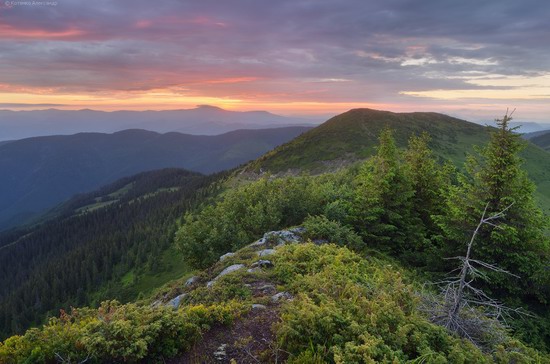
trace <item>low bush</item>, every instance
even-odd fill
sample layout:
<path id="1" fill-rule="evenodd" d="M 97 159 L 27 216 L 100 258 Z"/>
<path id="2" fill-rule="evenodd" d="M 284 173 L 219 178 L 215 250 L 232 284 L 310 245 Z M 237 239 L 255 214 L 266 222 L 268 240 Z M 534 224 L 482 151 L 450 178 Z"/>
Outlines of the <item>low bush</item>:
<path id="1" fill-rule="evenodd" d="M 319 215 L 317 216 L 308 216 L 304 221 L 302 225 L 306 230 L 304 234 L 304 238 L 309 239 L 315 242 L 319 240 L 334 243 L 340 246 L 347 246 L 355 250 L 361 250 L 364 246 L 362 239 L 354 231 L 351 227 L 342 225 L 340 222 L 328 219 L 325 215 Z"/>
<path id="2" fill-rule="evenodd" d="M 201 333 L 215 324 L 229 324 L 244 311 L 244 305 L 234 302 L 208 306 L 202 305 L 185 306 L 178 310 L 168 307 L 138 306 L 134 304 L 122 305 L 115 301 L 106 301 L 97 309 L 74 309 L 69 313 L 62 312 L 59 318 L 53 318 L 41 329 L 31 329 L 21 336 L 13 336 L 0 345 L 0 363 L 55 363 L 59 362 L 76 363 L 87 360 L 87 363 L 99 363 L 116 362 L 133 363 L 143 361 L 154 362 L 169 358 L 189 349 L 194 342 L 201 337 Z"/>
<path id="3" fill-rule="evenodd" d="M 468 341 L 449 334 L 444 328 L 431 324 L 417 309 L 417 299 L 413 285 L 406 283 L 399 269 L 375 258 L 365 259 L 347 249 L 331 244 L 320 246 L 304 244 L 286 246 L 278 250 L 278 254 L 274 257 L 275 273 L 295 297 L 284 306 L 281 323 L 277 326 L 277 336 L 282 349 L 291 353 L 290 363 L 398 363 L 403 362 L 426 363 L 550 363 L 550 359 L 516 341 L 510 339 L 490 353 L 483 353 Z"/>
<path id="4" fill-rule="evenodd" d="M 213 204 L 205 206 L 194 213 L 189 213 L 185 216 L 184 221 L 176 236 L 176 241 L 186 261 L 195 267 L 204 268 L 212 264 L 223 254 L 229 251 L 234 251 L 259 238 L 266 232 L 300 224 L 310 214 L 314 215 L 326 213 L 331 217 L 343 218 L 347 215 L 343 201 L 338 202 L 347 193 L 343 187 L 345 176 L 338 174 L 312 177 L 292 177 L 276 179 L 264 178 L 230 190 L 225 193 Z"/>

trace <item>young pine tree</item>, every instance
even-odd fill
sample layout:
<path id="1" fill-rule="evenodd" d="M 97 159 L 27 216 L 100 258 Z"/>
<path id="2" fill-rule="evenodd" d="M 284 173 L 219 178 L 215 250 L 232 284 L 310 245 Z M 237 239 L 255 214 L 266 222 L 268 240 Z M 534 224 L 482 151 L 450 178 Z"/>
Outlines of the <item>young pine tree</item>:
<path id="1" fill-rule="evenodd" d="M 518 279 L 502 274 L 488 274 L 491 288 L 509 293 L 535 295 L 544 300 L 543 288 L 549 286 L 548 275 L 545 268 L 548 264 L 549 246 L 545 231 L 547 219 L 536 205 L 533 195 L 535 187 L 521 167 L 522 161 L 518 154 L 524 147 L 524 143 L 509 125 L 510 116 L 506 115 L 497 121 L 498 129 L 492 132 L 489 144 L 480 151 L 480 158 L 470 157 L 466 163 L 466 174 L 459 177 L 459 185 L 451 189 L 447 197 L 446 211 L 440 222 L 449 239 L 448 253 L 455 256 L 457 251 L 463 250 L 466 239 L 475 225 L 475 221 L 482 213 L 487 204 L 487 214 L 494 214 L 513 204 L 506 212 L 505 217 L 499 221 L 498 226 L 485 225 L 478 235 L 473 258 L 494 264 L 522 278 Z"/>
<path id="2" fill-rule="evenodd" d="M 404 155 L 407 176 L 414 192 L 411 203 L 411 214 L 416 223 L 418 239 L 415 243 L 415 250 L 408 261 L 423 265 L 428 264 L 432 265 L 435 257 L 440 258 L 436 251 L 441 231 L 432 217 L 442 214 L 444 206 L 444 196 L 450 184 L 451 175 L 455 170 L 448 165 L 440 165 L 429 147 L 430 137 L 426 132 L 418 136 L 413 134 L 409 140 L 407 149 Z"/>
<path id="3" fill-rule="evenodd" d="M 400 153 L 395 143 L 391 130 L 385 129 L 380 136 L 377 154 L 364 164 L 355 180 L 356 190 L 353 211 L 353 218 L 355 227 L 361 234 L 368 245 L 374 245 L 379 248 L 399 255 L 412 248 L 412 243 L 417 237 L 415 231 L 416 227 L 411 214 L 412 199 L 414 194 L 412 185 L 401 159 Z"/>

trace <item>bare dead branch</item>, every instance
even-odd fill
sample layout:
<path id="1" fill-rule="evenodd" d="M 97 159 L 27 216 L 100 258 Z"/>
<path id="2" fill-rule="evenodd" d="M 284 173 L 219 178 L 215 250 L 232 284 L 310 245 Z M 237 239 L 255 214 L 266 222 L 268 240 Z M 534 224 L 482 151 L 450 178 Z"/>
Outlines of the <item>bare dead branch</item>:
<path id="1" fill-rule="evenodd" d="M 488 281 L 487 271 L 501 273 L 519 277 L 496 265 L 471 258 L 472 250 L 476 239 L 483 225 L 487 225 L 493 228 L 500 228 L 496 221 L 505 217 L 505 213 L 512 207 L 513 203 L 507 206 L 502 210 L 487 217 L 489 203 L 487 203 L 467 245 L 466 255 L 449 258 L 460 262 L 458 267 L 448 274 L 458 274 L 439 282 L 440 292 L 436 295 L 425 294 L 421 309 L 427 316 L 430 321 L 445 328 L 454 333 L 469 340 L 480 349 L 486 349 L 503 340 L 505 333 L 506 316 L 513 314 L 522 313 L 521 309 L 510 309 L 498 301 L 490 297 L 481 289 L 474 286 L 475 280 L 480 279 Z"/>

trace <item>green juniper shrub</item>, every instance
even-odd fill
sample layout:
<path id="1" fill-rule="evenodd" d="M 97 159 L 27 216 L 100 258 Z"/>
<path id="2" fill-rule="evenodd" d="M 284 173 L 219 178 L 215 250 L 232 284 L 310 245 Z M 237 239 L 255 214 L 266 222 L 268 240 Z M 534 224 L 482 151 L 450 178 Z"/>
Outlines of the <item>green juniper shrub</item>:
<path id="1" fill-rule="evenodd" d="M 365 247 L 359 235 L 355 233 L 351 227 L 342 225 L 340 222 L 328 219 L 325 215 L 318 215 L 316 216 L 308 216 L 304 221 L 302 225 L 306 230 L 302 237 L 313 241 L 322 240 L 340 245 L 341 246 L 347 246 L 355 250 L 359 250 Z"/>
<path id="2" fill-rule="evenodd" d="M 277 338 L 282 348 L 291 354 L 289 363 L 398 363 L 407 362 L 430 363 L 531 363 L 550 363 L 550 359 L 512 339 L 507 340 L 490 354 L 482 352 L 468 341 L 449 334 L 444 328 L 432 324 L 418 311 L 416 290 L 411 284 L 406 282 L 398 267 L 377 259 L 365 259 L 346 248 L 330 244 L 319 246 L 312 244 L 282 246 L 274 258 L 275 274 L 295 297 L 283 307 L 282 320 L 277 326 Z"/>
<path id="3" fill-rule="evenodd" d="M 345 204 L 328 206 L 348 194 L 344 189 L 345 174 L 314 176 L 291 177 L 275 179 L 264 178 L 229 190 L 214 204 L 206 206 L 195 213 L 186 214 L 184 221 L 176 236 L 176 241 L 186 261 L 196 267 L 204 268 L 215 262 L 223 254 L 229 251 L 234 251 L 259 238 L 267 231 L 276 230 L 299 224 L 309 215 L 321 214 L 326 208 L 342 218 L 346 218 L 347 214 Z"/>
<path id="4" fill-rule="evenodd" d="M 122 305 L 115 301 L 106 301 L 97 309 L 73 309 L 71 313 L 62 313 L 59 318 L 53 318 L 41 329 L 31 329 L 21 336 L 14 336 L 0 344 L 0 363 L 56 363 L 60 360 L 67 362 L 79 362 L 87 359 L 92 363 L 125 362 L 123 363 L 154 362 L 171 357 L 189 349 L 194 342 L 201 337 L 201 333 L 215 324 L 229 324 L 245 311 L 245 306 L 234 301 L 209 306 L 200 304 L 185 306 L 177 310 L 167 306 L 154 307 L 131 304 Z"/>

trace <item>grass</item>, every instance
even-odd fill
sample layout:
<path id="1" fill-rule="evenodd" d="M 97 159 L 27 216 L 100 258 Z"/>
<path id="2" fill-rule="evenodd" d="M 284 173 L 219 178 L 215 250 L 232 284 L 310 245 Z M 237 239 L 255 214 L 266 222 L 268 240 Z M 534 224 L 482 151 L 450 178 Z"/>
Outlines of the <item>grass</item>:
<path id="1" fill-rule="evenodd" d="M 327 161 L 339 159 L 363 159 L 373 154 L 378 143 L 378 137 L 383 128 L 390 127 L 395 131 L 395 138 L 399 146 L 405 147 L 411 134 L 419 134 L 427 130 L 432 136 L 432 146 L 438 155 L 457 163 L 463 162 L 467 151 L 471 150 L 473 144 L 483 144 L 487 139 L 487 134 L 484 128 L 478 125 L 440 114 L 430 113 L 420 113 L 398 114 L 389 112 L 366 109 L 355 109 L 335 117 L 320 126 L 305 133 L 292 141 L 281 146 L 253 163 L 252 167 L 257 169 L 261 168 L 276 172 L 284 171 L 289 168 L 296 168 L 308 170 L 314 170 L 322 168 L 322 161 Z"/>
<path id="2" fill-rule="evenodd" d="M 160 188 L 153 192 L 145 194 L 145 195 L 138 197 L 141 199 L 146 199 L 157 195 L 164 192 L 174 192 L 178 191 L 181 187 L 166 187 L 164 188 Z"/>
<path id="3" fill-rule="evenodd" d="M 193 271 L 182 259 L 180 253 L 176 251 L 176 247 L 170 247 L 163 252 L 158 261 L 159 267 L 156 273 L 153 273 L 146 268 L 129 270 L 117 280 L 108 282 L 103 285 L 92 293 L 89 297 L 90 306 L 95 307 L 102 301 L 106 299 L 115 299 L 121 302 L 130 302 L 149 297 L 155 293 L 161 287 L 170 282 L 187 279 Z"/>
<path id="4" fill-rule="evenodd" d="M 248 169 L 257 172 L 261 170 L 275 173 L 300 170 L 315 173 L 322 172 L 332 167 L 367 158 L 375 152 L 380 132 L 388 127 L 394 130 L 394 136 L 398 145 L 402 148 L 406 147 L 409 137 L 414 134 L 429 133 L 432 138 L 430 146 L 442 161 L 448 160 L 461 169 L 468 154 L 475 154 L 474 146 L 485 146 L 489 140 L 490 128 L 441 114 L 433 113 L 395 113 L 366 109 L 355 109 L 334 117 L 325 123 L 305 133 L 293 140 L 275 149 L 248 165 Z M 524 167 L 537 186 L 537 196 L 540 206 L 548 213 L 550 209 L 550 154 L 530 142 L 521 155 L 525 160 Z"/>
<path id="5" fill-rule="evenodd" d="M 75 211 L 76 214 L 80 214 L 93 211 L 110 205 L 114 203 L 118 202 L 118 200 L 110 200 L 112 201 L 99 202 L 95 202 L 97 203 L 87 205 L 79 208 Z"/>
<path id="6" fill-rule="evenodd" d="M 132 183 L 129 183 L 118 190 L 111 193 L 107 195 L 108 197 L 116 199 L 121 197 L 123 196 L 131 190 L 134 186 L 135 182 L 130 182 Z"/>
<path id="7" fill-rule="evenodd" d="M 183 260 L 180 253 L 179 254 L 173 246 L 164 252 L 161 259 L 161 263 L 162 271 L 154 275 L 148 274 L 137 276 L 133 287 L 136 293 L 142 292 L 142 293 L 147 296 L 154 290 L 168 282 L 182 277 L 192 272 L 192 270 Z"/>

